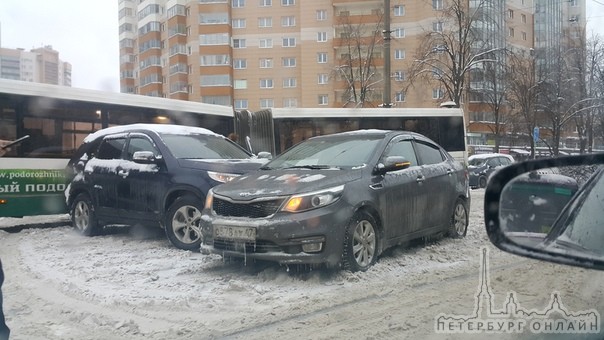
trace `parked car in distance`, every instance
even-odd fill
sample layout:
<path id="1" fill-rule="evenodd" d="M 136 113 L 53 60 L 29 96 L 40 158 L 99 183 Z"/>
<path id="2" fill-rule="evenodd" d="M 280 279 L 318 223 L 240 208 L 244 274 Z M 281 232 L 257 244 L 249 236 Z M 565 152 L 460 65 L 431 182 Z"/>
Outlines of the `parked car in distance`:
<path id="1" fill-rule="evenodd" d="M 491 174 L 498 168 L 512 164 L 514 162 L 514 158 L 510 155 L 497 153 L 490 153 L 486 154 L 476 154 L 468 157 L 468 164 L 470 187 L 473 188 L 486 188 L 487 181 Z"/>
<path id="2" fill-rule="evenodd" d="M 485 191 L 485 224 L 490 241 L 504 251 L 545 261 L 589 268 L 604 270 L 604 230 L 602 222 L 604 218 L 604 168 L 604 153 L 533 160 L 517 163 L 503 169 L 494 174 Z M 531 172 L 553 167 L 563 169 L 565 173 L 575 176 L 579 187 L 562 208 L 556 211 L 554 221 L 545 233 L 536 233 L 532 231 L 519 229 L 518 224 L 533 225 L 535 220 L 550 218 L 551 210 L 531 208 L 532 214 L 520 220 L 511 229 L 505 210 L 506 203 L 513 191 L 508 188 L 515 185 L 516 181 Z M 524 195 L 526 199 L 534 194 L 530 191 L 514 193 L 518 195 Z M 539 199 L 542 205 L 549 203 L 544 199 Z M 565 187 L 560 191 L 567 191 Z"/>
<path id="3" fill-rule="evenodd" d="M 241 147 L 223 136 L 203 128 L 158 124 L 134 124 L 103 129 L 89 135 L 68 163 L 66 170 L 69 182 L 66 192 L 66 201 L 69 208 L 73 226 L 83 234 L 89 236 L 97 234 L 104 225 L 158 225 L 163 227 L 170 242 L 178 248 L 197 251 L 201 242 L 201 234 L 198 226 L 204 200 L 209 189 L 217 184 L 229 181 L 246 172 L 257 169 L 268 160 L 258 159 Z"/>
<path id="4" fill-rule="evenodd" d="M 292 147 L 258 170 L 213 188 L 208 194 L 201 222 L 204 240 L 201 246 L 202 253 L 215 253 L 223 256 L 274 261 L 284 264 L 324 264 L 331 268 L 339 266 L 352 271 L 367 270 L 385 249 L 413 239 L 444 232 L 453 237 L 464 237 L 467 231 L 470 199 L 466 168 L 434 142 L 422 135 L 404 131 L 360 130 L 310 138 Z"/>

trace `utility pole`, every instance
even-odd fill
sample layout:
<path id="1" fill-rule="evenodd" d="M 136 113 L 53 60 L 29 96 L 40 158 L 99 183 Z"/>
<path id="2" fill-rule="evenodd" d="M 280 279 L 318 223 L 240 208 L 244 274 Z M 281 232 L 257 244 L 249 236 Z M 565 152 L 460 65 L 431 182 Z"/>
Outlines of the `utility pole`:
<path id="1" fill-rule="evenodd" d="M 383 35 L 384 44 L 383 48 L 384 52 L 384 81 L 383 102 L 381 107 L 386 108 L 392 108 L 391 97 L 391 62 L 390 47 L 391 41 L 390 18 L 390 0 L 384 0 L 384 17 L 385 15 L 384 24 L 384 30 L 382 31 Z"/>

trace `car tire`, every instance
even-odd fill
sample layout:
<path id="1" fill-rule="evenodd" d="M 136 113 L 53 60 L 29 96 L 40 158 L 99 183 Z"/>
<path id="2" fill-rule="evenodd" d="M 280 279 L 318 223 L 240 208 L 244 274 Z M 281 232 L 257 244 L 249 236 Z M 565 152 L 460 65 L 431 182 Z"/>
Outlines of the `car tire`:
<path id="1" fill-rule="evenodd" d="M 79 193 L 73 201 L 71 212 L 71 216 L 72 226 L 81 234 L 87 236 L 95 236 L 100 230 L 92 201 L 89 195 L 85 193 Z"/>
<path id="2" fill-rule="evenodd" d="M 479 188 L 485 188 L 487 184 L 487 180 L 486 177 L 480 177 L 479 180 Z"/>
<path id="3" fill-rule="evenodd" d="M 179 249 L 195 251 L 199 251 L 203 239 L 200 227 L 202 206 L 202 201 L 197 197 L 190 195 L 185 195 L 176 199 L 169 208 L 166 214 L 165 221 L 165 230 L 167 237 L 172 244 Z"/>
<path id="4" fill-rule="evenodd" d="M 379 235 L 375 219 L 368 212 L 357 212 L 353 216 L 348 225 L 345 232 L 345 236 L 344 247 L 342 257 L 342 267 L 346 270 L 353 272 L 360 271 L 365 271 L 376 262 L 378 255 L 378 249 Z"/>
<path id="5" fill-rule="evenodd" d="M 462 238 L 466 236 L 469 222 L 468 214 L 468 210 L 466 206 L 464 201 L 460 198 L 458 198 L 455 203 L 451 219 L 448 233 L 450 237 L 457 238 Z"/>

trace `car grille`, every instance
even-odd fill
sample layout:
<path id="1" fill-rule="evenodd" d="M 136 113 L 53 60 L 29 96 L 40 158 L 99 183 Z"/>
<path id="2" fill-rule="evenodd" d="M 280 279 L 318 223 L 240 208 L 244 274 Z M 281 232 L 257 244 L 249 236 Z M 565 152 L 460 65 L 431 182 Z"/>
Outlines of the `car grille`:
<path id="1" fill-rule="evenodd" d="M 261 218 L 269 216 L 277 212 L 285 199 L 276 199 L 263 201 L 259 201 L 240 203 L 236 203 L 221 199 L 215 196 L 213 202 L 213 209 L 216 214 L 222 216 L 240 217 Z"/>
<path id="2" fill-rule="evenodd" d="M 220 239 L 214 239 L 214 248 L 219 250 L 230 251 L 235 251 L 243 253 L 259 253 L 276 252 L 281 251 L 280 247 L 271 242 L 267 242 L 259 241 L 255 243 L 253 242 L 235 242 L 230 240 Z"/>

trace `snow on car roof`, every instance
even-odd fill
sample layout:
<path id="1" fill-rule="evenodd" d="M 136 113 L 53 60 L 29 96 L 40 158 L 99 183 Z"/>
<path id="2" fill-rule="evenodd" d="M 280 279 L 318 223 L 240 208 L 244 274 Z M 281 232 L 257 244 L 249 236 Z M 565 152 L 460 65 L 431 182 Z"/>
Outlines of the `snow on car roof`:
<path id="1" fill-rule="evenodd" d="M 498 156 L 502 156 L 513 160 L 513 158 L 511 155 L 499 153 L 488 153 L 486 154 L 475 154 L 468 157 L 468 160 L 477 159 L 485 159 L 494 157 Z"/>
<path id="2" fill-rule="evenodd" d="M 102 129 L 88 135 L 84 140 L 85 143 L 90 142 L 100 136 L 117 133 L 127 132 L 136 129 L 144 129 L 166 134 L 198 134 L 223 136 L 212 131 L 204 128 L 189 126 L 169 124 L 153 124 L 137 123 L 139 124 L 134 124 L 115 126 Z"/>

